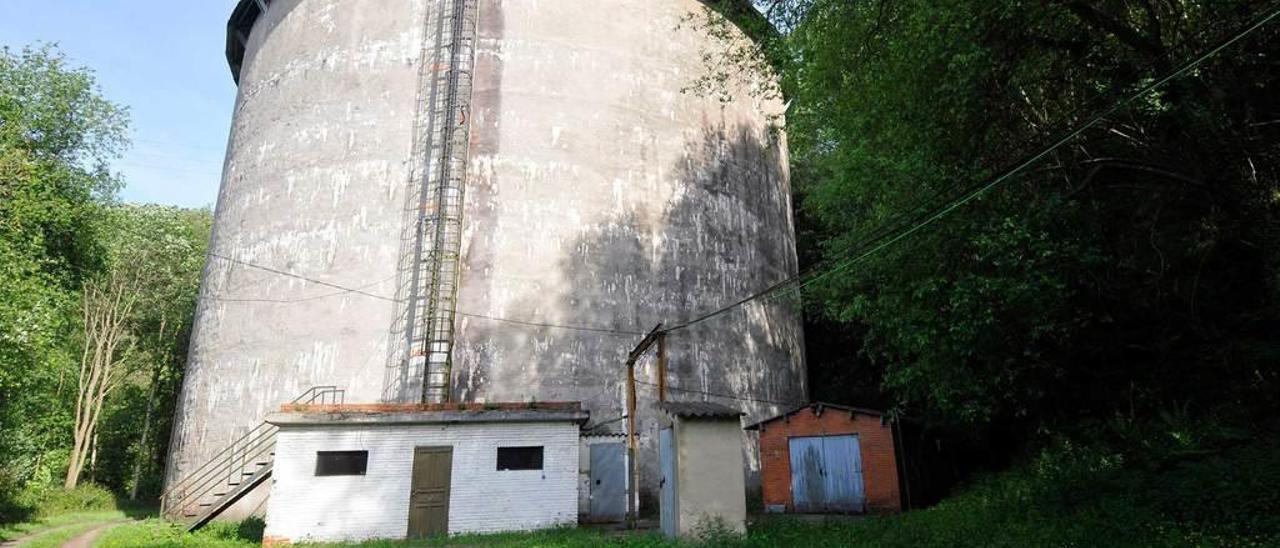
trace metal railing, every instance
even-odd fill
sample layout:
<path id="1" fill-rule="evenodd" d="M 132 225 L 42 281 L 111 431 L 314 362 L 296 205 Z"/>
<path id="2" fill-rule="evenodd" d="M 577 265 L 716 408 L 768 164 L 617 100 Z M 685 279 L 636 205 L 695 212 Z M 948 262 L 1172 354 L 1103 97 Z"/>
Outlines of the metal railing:
<path id="1" fill-rule="evenodd" d="M 202 465 L 164 491 L 160 497 L 161 516 L 177 520 L 198 515 L 202 512 L 188 513 L 189 508 L 199 508 L 206 497 L 212 495 L 213 499 L 206 506 L 213 506 L 218 499 L 236 490 L 244 481 L 272 463 L 274 453 L 276 426 L 262 422 L 220 451 Z M 345 400 L 345 390 L 332 386 L 318 386 L 311 388 L 290 402 L 292 404 L 342 404 Z"/>

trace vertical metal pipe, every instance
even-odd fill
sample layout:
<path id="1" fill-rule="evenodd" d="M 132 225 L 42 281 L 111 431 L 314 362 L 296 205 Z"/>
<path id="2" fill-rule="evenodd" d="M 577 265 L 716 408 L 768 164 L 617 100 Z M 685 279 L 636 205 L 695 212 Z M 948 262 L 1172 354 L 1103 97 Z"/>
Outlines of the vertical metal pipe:
<path id="1" fill-rule="evenodd" d="M 629 529 L 635 527 L 637 509 L 636 498 L 638 479 L 636 475 L 636 469 L 635 461 L 637 450 L 635 413 L 636 409 L 635 360 L 630 358 L 627 363 L 627 423 L 628 445 L 627 470 L 628 478 L 627 501 L 627 525 Z"/>
<path id="2" fill-rule="evenodd" d="M 667 359 L 666 332 L 659 335 L 657 342 L 658 346 L 657 351 L 658 397 L 660 402 L 667 402 Z"/>

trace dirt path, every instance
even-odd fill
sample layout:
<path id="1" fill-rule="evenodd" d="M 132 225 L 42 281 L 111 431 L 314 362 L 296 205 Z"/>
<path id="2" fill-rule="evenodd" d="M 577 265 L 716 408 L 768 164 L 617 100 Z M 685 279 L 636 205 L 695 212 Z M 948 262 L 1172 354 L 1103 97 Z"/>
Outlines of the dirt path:
<path id="1" fill-rule="evenodd" d="M 101 522 L 89 530 L 77 536 L 62 545 L 65 547 L 88 548 L 99 535 L 109 528 L 129 522 L 129 519 L 119 519 L 111 521 Z M 83 527 L 86 523 L 73 523 L 44 530 L 28 535 L 0 543 L 0 548 L 16 548 L 38 538 L 75 528 Z"/>
<path id="2" fill-rule="evenodd" d="M 116 520 L 118 521 L 108 522 L 97 526 L 68 541 L 62 545 L 62 548 L 90 548 L 96 539 L 107 530 L 113 527 L 126 523 L 131 520 Z"/>
<path id="3" fill-rule="evenodd" d="M 42 530 L 3 542 L 0 542 L 0 548 L 14 548 L 22 545 L 38 537 L 48 534 L 55 534 L 58 532 L 84 525 L 81 523 L 73 523 Z"/>

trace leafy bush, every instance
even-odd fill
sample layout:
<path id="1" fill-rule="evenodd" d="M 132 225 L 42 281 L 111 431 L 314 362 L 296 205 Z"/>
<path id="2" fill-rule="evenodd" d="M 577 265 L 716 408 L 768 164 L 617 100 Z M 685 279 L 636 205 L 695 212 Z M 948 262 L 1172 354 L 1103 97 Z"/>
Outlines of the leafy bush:
<path id="1" fill-rule="evenodd" d="M 1273 510 L 1280 506 L 1280 473 L 1273 464 L 1280 461 L 1280 443 L 1269 439 L 1246 445 L 1202 448 L 1190 453 L 1168 454 L 1162 459 L 1115 450 L 1100 442 L 1087 445 L 1061 441 L 1011 471 L 978 479 L 956 495 L 931 508 L 890 517 L 859 520 L 834 519 L 815 522 L 791 517 L 771 518 L 755 525 L 744 544 L 750 546 L 792 545 L 813 546 L 1017 546 L 1264 546 L 1280 544 L 1280 519 Z M 1134 459 L 1163 463 L 1159 468 L 1133 465 Z"/>
<path id="2" fill-rule="evenodd" d="M 31 515 L 31 509 L 20 503 L 18 499 L 21 493 L 18 481 L 10 475 L 0 470 L 0 524 L 16 523 L 24 521 Z"/>
<path id="3" fill-rule="evenodd" d="M 251 517 L 239 522 L 217 521 L 211 522 L 198 532 L 202 536 L 231 541 L 244 541 L 258 543 L 262 541 L 265 524 L 264 519 L 257 517 Z"/>
<path id="4" fill-rule="evenodd" d="M 95 484 L 83 483 L 74 489 L 68 490 L 56 488 L 30 488 L 19 495 L 18 504 L 31 510 L 32 517 L 39 519 L 63 514 L 80 512 L 112 510 L 116 509 L 116 498 L 109 490 Z"/>

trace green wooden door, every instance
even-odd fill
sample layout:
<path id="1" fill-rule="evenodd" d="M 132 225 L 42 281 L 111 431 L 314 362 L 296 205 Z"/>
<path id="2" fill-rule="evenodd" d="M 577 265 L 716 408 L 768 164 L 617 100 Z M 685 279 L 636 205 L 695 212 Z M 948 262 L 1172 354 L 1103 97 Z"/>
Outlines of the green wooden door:
<path id="1" fill-rule="evenodd" d="M 415 451 L 409 513 L 408 537 L 412 539 L 447 534 L 452 456 L 452 447 L 417 447 Z"/>

